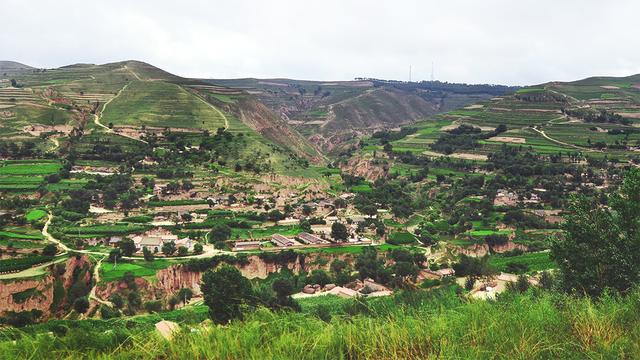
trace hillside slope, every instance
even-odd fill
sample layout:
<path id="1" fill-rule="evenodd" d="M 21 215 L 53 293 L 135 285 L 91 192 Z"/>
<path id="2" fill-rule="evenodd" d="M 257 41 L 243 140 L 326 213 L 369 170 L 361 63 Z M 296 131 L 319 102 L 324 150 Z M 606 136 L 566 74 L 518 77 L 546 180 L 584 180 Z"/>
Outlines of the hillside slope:
<path id="1" fill-rule="evenodd" d="M 521 89 L 514 94 L 499 96 L 472 104 L 466 107 L 434 116 L 416 124 L 417 131 L 392 142 L 395 151 L 407 151 L 441 157 L 444 147 L 451 152 L 448 156 L 478 160 L 484 159 L 504 146 L 517 147 L 525 146 L 541 154 L 573 153 L 585 155 L 595 158 L 611 158 L 625 161 L 637 158 L 637 153 L 640 149 L 640 132 L 636 131 L 640 125 L 640 74 L 626 77 L 594 77 L 572 82 L 551 82 Z M 467 141 L 447 147 L 441 140 L 448 136 L 450 144 L 454 136 L 449 131 L 463 124 L 470 125 L 482 130 L 482 138 L 474 142 Z M 502 124 L 507 129 L 496 137 L 489 134 Z"/>
<path id="2" fill-rule="evenodd" d="M 2 124 L 0 139 L 8 141 L 33 141 L 43 133 L 55 143 L 54 137 L 63 138 L 76 129 L 81 132 L 102 131 L 136 139 L 144 128 L 152 129 L 171 128 L 189 132 L 208 130 L 214 132 L 219 128 L 226 128 L 236 132 L 255 133 L 252 138 L 268 147 L 275 144 L 304 158 L 314 161 L 321 159 L 320 154 L 300 135 L 266 108 L 260 106 L 250 95 L 220 87 L 213 88 L 196 79 L 182 78 L 141 61 L 123 61 L 101 65 L 76 64 L 54 69 L 12 72 L 16 86 L 12 87 L 8 78 L 0 83 L 0 117 Z M 235 103 L 234 107 L 225 106 L 224 102 L 216 101 L 215 95 L 241 94 L 248 99 Z M 5 62 L 6 69 L 27 69 L 16 63 Z M 44 151 L 55 144 L 37 141 Z M 201 96 L 204 89 L 210 96 Z"/>
<path id="3" fill-rule="evenodd" d="M 241 89 L 255 96 L 319 147 L 325 150 L 330 151 L 359 136 L 383 129 L 392 129 L 438 113 L 443 112 L 514 90 L 516 88 L 481 86 L 471 86 L 464 84 L 449 84 L 436 82 L 410 83 L 383 81 L 373 79 L 327 82 L 284 79 L 249 79 L 221 79 L 209 80 L 210 83 Z"/>
<path id="4" fill-rule="evenodd" d="M 27 70 L 31 70 L 36 69 L 32 67 L 18 62 L 10 61 L 0 61 L 0 73 L 6 73 L 19 72 Z"/>

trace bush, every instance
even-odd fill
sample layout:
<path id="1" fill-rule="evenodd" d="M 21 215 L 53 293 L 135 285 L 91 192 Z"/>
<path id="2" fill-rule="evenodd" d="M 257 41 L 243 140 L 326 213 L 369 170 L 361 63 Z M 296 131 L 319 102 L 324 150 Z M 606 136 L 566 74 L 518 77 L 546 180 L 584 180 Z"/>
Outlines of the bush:
<path id="1" fill-rule="evenodd" d="M 75 300 L 73 304 L 73 307 L 75 311 L 82 314 L 86 312 L 88 310 L 89 306 L 89 302 L 87 298 L 88 297 L 80 297 Z"/>
<path id="2" fill-rule="evenodd" d="M 57 246 L 53 244 L 48 244 L 43 248 L 42 253 L 42 255 L 47 256 L 54 256 L 57 252 Z"/>
<path id="3" fill-rule="evenodd" d="M 152 300 L 144 303 L 144 307 L 146 311 L 150 313 L 159 312 L 162 310 L 162 302 L 159 300 Z"/>
<path id="4" fill-rule="evenodd" d="M 312 273 L 306 279 L 307 284 L 318 284 L 322 286 L 323 286 L 332 282 L 332 281 L 330 277 L 324 270 L 319 269 L 312 271 Z"/>

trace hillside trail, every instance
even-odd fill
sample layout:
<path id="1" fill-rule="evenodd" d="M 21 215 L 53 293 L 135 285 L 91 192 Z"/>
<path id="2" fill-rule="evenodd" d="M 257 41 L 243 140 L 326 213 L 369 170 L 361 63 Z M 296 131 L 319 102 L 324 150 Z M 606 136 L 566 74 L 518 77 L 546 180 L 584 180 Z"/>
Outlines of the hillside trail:
<path id="1" fill-rule="evenodd" d="M 599 151 L 587 148 L 582 147 L 572 144 L 561 141 L 553 138 L 549 136 L 542 130 L 541 130 L 537 128 L 539 127 L 536 126 L 532 127 L 532 131 L 533 130 L 548 140 L 555 143 L 573 148 L 584 151 L 591 152 L 599 152 Z"/>
<path id="2" fill-rule="evenodd" d="M 142 81 L 143 81 L 140 76 L 126 65 L 124 65 L 123 68 L 125 69 L 134 76 L 137 80 Z"/>
<path id="3" fill-rule="evenodd" d="M 52 236 L 48 231 L 48 229 L 53 219 L 53 214 L 49 212 L 47 220 L 42 229 L 42 234 L 45 238 L 48 241 L 53 243 L 63 249 L 63 254 L 64 254 L 71 250 L 67 245 L 63 243 L 59 240 Z"/>
<path id="4" fill-rule="evenodd" d="M 199 100 L 211 108 L 219 114 L 224 120 L 224 126 L 225 132 L 229 127 L 229 123 L 228 119 L 224 113 L 216 107 L 211 104 L 205 100 L 200 96 L 196 94 L 194 94 Z M 186 89 L 184 90 L 188 92 L 187 90 Z M 190 92 L 190 93 L 194 93 L 192 92 Z"/>
<path id="5" fill-rule="evenodd" d="M 109 301 L 103 300 L 96 295 L 96 291 L 98 284 L 100 281 L 100 269 L 102 262 L 106 257 L 105 255 L 99 259 L 94 267 L 93 276 L 93 285 L 90 292 L 88 296 L 89 300 L 94 300 L 99 303 L 107 306 L 112 308 L 114 307 L 113 303 Z"/>
<path id="6" fill-rule="evenodd" d="M 50 149 L 50 151 L 55 152 L 60 146 L 60 145 L 59 141 L 57 137 L 50 137 L 49 140 L 51 140 L 53 142 L 53 146 Z"/>
<path id="7" fill-rule="evenodd" d="M 110 128 L 100 122 L 101 115 L 103 114 L 108 104 L 109 104 L 115 99 L 119 97 L 122 93 L 131 83 L 131 81 L 126 84 L 118 91 L 116 95 L 103 104 L 102 109 L 94 114 L 94 124 L 104 129 L 106 132 L 118 135 L 127 138 L 147 144 L 148 142 L 131 136 L 115 132 Z"/>

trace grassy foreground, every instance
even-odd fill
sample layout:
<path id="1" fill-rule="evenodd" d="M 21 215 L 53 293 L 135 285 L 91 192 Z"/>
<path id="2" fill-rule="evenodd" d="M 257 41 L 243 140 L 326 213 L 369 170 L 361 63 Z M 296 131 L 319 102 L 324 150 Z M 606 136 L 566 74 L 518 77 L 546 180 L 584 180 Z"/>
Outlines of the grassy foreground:
<path id="1" fill-rule="evenodd" d="M 424 292 L 361 303 L 345 300 L 342 307 L 333 305 L 325 308 L 333 315 L 330 320 L 326 316 L 317 316 L 322 303 L 304 309 L 302 313 L 275 313 L 263 309 L 252 313 L 244 320 L 224 327 L 191 325 L 182 326 L 185 330 L 171 342 L 163 341 L 149 329 L 137 329 L 130 324 L 110 331 L 95 325 L 93 330 L 71 328 L 65 336 L 57 337 L 44 333 L 37 334 L 24 332 L 16 341 L 9 339 L 0 341 L 0 353 L 7 358 L 20 358 L 171 359 L 394 359 L 402 358 L 531 359 L 638 358 L 640 353 L 640 291 L 622 298 L 606 297 L 598 301 L 535 290 L 524 295 L 511 294 L 493 302 L 463 300 L 452 290 L 436 294 Z"/>

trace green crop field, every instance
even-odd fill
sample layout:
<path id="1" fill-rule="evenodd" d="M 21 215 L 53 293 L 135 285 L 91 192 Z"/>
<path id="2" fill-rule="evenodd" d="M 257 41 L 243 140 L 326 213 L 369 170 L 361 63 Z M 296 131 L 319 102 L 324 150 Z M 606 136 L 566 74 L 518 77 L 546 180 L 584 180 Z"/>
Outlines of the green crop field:
<path id="1" fill-rule="evenodd" d="M 30 211 L 25 216 L 27 221 L 36 221 L 46 216 L 47 216 L 47 212 L 43 210 L 39 209 L 35 209 Z"/>
<path id="2" fill-rule="evenodd" d="M 32 233 L 34 232 L 29 233 L 25 232 L 23 233 L 19 232 L 7 231 L 0 231 L 0 238 L 15 239 L 36 240 L 42 240 L 43 236 L 39 233 Z"/>
<path id="3" fill-rule="evenodd" d="M 155 275 L 158 270 L 162 270 L 179 262 L 160 259 L 156 259 L 150 262 L 144 261 L 123 262 L 116 264 L 103 264 L 100 270 L 101 272 L 101 282 L 108 282 L 122 279 L 123 275 L 127 272 L 132 272 L 137 277 L 150 277 Z"/>
<path id="4" fill-rule="evenodd" d="M 515 256 L 492 255 L 489 260 L 490 265 L 503 272 L 510 272 L 509 264 L 525 265 L 528 272 L 537 272 L 550 269 L 555 268 L 556 264 L 551 260 L 549 252 L 533 252 Z"/>
<path id="5" fill-rule="evenodd" d="M 60 165 L 56 163 L 43 163 L 21 164 L 7 164 L 5 161 L 0 164 L 0 175 L 46 175 L 56 173 L 60 169 Z"/>

